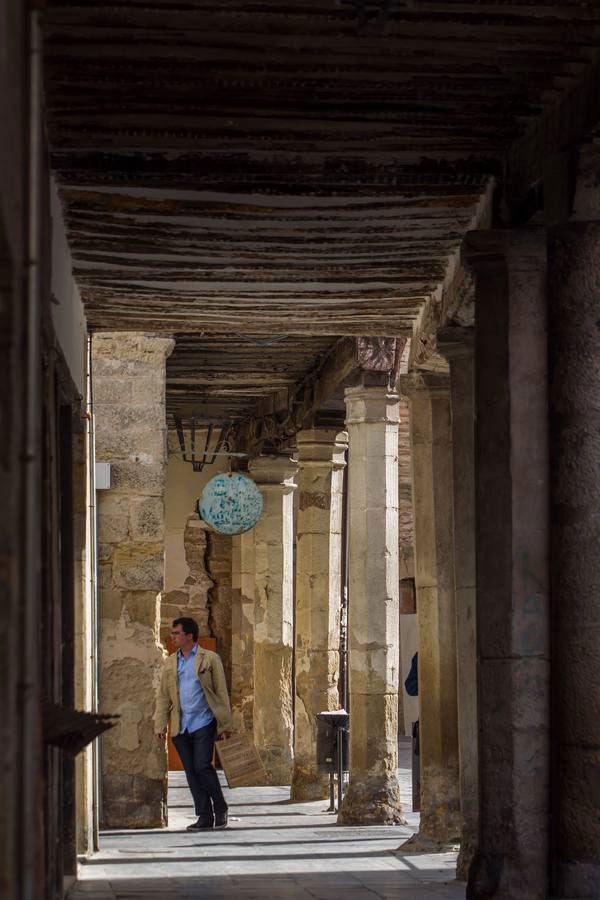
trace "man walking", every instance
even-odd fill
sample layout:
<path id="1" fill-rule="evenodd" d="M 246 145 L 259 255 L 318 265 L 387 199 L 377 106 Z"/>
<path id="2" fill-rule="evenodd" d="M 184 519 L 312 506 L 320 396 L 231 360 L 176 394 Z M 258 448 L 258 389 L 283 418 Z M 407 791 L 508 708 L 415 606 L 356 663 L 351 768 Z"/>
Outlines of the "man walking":
<path id="1" fill-rule="evenodd" d="M 173 741 L 184 767 L 188 784 L 194 800 L 197 822 L 187 827 L 188 832 L 227 828 L 228 808 L 212 761 L 216 735 L 228 737 L 231 729 L 231 711 L 222 662 L 216 653 L 201 648 L 198 644 L 198 625 L 193 618 L 182 617 L 173 621 L 171 635 L 176 651 L 165 660 L 159 688 L 155 717 L 155 729 L 158 740 L 164 741 L 169 720 Z"/>

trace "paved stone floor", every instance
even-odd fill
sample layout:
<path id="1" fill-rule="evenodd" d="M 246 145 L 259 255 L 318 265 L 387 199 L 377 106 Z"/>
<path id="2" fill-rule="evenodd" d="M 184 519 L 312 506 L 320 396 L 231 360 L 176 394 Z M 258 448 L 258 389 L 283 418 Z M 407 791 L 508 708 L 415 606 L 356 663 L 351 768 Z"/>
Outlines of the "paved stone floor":
<path id="1" fill-rule="evenodd" d="M 291 804 L 287 787 L 235 789 L 227 792 L 232 822 L 226 831 L 192 834 L 184 829 L 194 818 L 182 773 L 170 774 L 169 830 L 114 831 L 101 834 L 101 851 L 81 865 L 79 879 L 69 896 L 70 900 L 206 900 L 301 900 L 357 900 L 361 898 L 391 898 L 395 900 L 460 900 L 465 897 L 464 885 L 454 881 L 455 854 L 397 855 L 394 850 L 416 830 L 419 816 L 410 812 L 410 776 L 407 744 L 402 745 L 400 777 L 407 826 L 385 827 L 340 827 L 326 810 L 327 802 Z"/>

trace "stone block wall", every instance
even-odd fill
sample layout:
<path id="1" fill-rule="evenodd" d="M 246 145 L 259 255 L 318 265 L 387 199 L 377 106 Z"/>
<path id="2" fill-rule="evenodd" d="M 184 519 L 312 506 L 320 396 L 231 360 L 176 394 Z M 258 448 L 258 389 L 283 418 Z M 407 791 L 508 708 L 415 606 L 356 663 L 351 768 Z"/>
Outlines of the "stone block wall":
<path id="1" fill-rule="evenodd" d="M 166 458 L 165 361 L 174 344 L 171 338 L 138 334 L 105 333 L 93 337 L 93 380 L 97 460 L 112 463 L 111 489 L 98 492 L 100 675 L 100 711 L 120 714 L 120 723 L 102 737 L 102 825 L 106 827 L 156 827 L 166 824 L 166 752 L 154 737 L 153 718 L 156 688 L 164 655 L 160 640 L 160 595 L 164 579 L 164 497 Z"/>

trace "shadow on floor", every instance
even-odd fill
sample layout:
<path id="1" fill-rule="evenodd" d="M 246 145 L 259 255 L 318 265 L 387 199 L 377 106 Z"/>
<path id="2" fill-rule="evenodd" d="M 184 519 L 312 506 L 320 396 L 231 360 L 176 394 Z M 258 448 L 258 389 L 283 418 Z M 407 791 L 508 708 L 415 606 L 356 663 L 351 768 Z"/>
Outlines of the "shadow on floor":
<path id="1" fill-rule="evenodd" d="M 349 872 L 282 873 L 236 876 L 226 874 L 208 877 L 166 877 L 113 879 L 109 882 L 102 880 L 88 880 L 73 889 L 69 895 L 69 900 L 312 900 L 357 900 L 371 898 L 383 900 L 464 900 L 464 885 L 441 878 L 438 870 L 428 868 L 415 871 L 373 871 L 367 869 Z"/>
<path id="2" fill-rule="evenodd" d="M 239 788 L 226 792 L 232 813 L 229 830 L 192 834 L 184 829 L 195 817 L 182 773 L 169 773 L 169 829 L 124 829 L 102 833 L 100 851 L 80 866 L 79 880 L 69 895 L 70 900 L 311 900 L 369 900 L 465 900 L 465 886 L 454 881 L 456 853 L 396 854 L 396 850 L 418 827 L 418 816 L 408 813 L 408 826 L 339 826 L 336 816 L 325 812 L 326 801 L 293 804 L 289 799 L 289 787 Z M 410 809 L 411 784 L 410 761 L 399 769 L 398 776 L 404 810 Z"/>

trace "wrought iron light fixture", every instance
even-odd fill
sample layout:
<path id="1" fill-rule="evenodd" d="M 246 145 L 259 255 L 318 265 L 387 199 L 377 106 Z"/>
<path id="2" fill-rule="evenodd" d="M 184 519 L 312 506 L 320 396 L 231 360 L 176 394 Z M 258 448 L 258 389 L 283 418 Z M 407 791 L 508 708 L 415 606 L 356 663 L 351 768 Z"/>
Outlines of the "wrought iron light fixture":
<path id="1" fill-rule="evenodd" d="M 204 448 L 197 447 L 196 441 L 197 431 L 204 431 L 204 425 L 200 429 L 194 416 L 189 421 L 189 448 L 186 443 L 187 422 L 185 427 L 180 416 L 173 416 L 183 461 L 191 464 L 195 472 L 201 472 L 205 465 L 212 465 L 218 456 L 237 457 L 247 457 L 246 453 L 231 452 L 228 440 L 232 427 L 232 422 L 224 423 L 220 428 L 214 449 L 210 450 L 211 442 L 216 429 L 212 423 L 208 425 L 204 439 L 200 441 Z"/>

